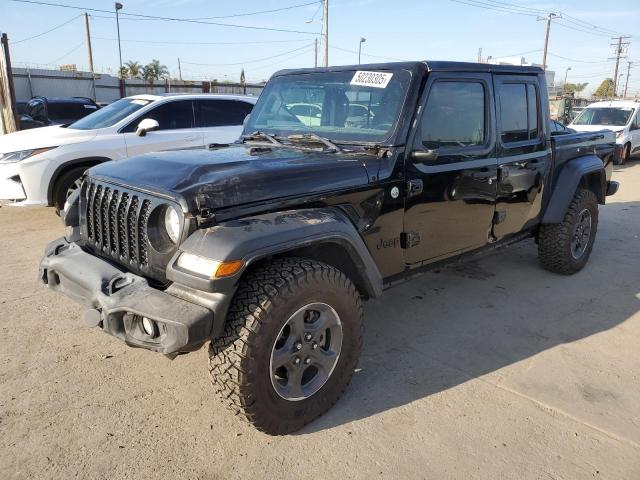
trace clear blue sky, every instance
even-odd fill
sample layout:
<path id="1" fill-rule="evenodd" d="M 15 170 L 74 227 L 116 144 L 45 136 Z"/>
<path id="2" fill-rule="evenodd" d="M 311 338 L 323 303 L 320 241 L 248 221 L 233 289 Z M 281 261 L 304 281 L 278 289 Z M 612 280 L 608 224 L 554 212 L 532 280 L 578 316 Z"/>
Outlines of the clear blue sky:
<path id="1" fill-rule="evenodd" d="M 358 39 L 364 36 L 363 62 L 385 61 L 381 57 L 400 59 L 442 59 L 474 61 L 481 46 L 484 56 L 502 57 L 522 53 L 530 61 L 541 63 L 545 23 L 531 16 L 474 7 L 449 0 L 330 0 L 330 64 L 357 64 Z M 156 57 L 176 75 L 178 58 L 182 60 L 182 72 L 185 79 L 222 79 L 237 80 L 243 65 L 248 80 L 263 80 L 280 68 L 313 66 L 313 40 L 321 28 L 322 12 L 319 3 L 279 12 L 237 17 L 213 19 L 206 21 L 312 32 L 308 34 L 253 30 L 201 24 L 143 20 L 121 17 L 123 61 L 136 60 L 143 64 Z M 43 6 L 0 0 L 0 31 L 7 32 L 12 43 L 12 60 L 17 66 L 69 63 L 87 66 L 83 19 L 73 17 L 82 14 L 81 10 Z M 566 68 L 570 66 L 568 81 L 590 82 L 589 91 L 607 77 L 613 77 L 614 63 L 607 60 L 613 53 L 609 37 L 601 31 L 583 27 L 592 33 L 571 29 L 576 23 L 561 21 L 552 26 L 549 52 L 572 60 L 550 55 L 548 65 L 562 80 Z M 629 60 L 640 61 L 640 2 L 636 0 L 619 0 L 612 2 L 597 0 L 567 0 L 558 2 L 502 0 L 513 5 L 551 11 L 561 11 L 580 21 L 585 21 L 607 29 L 633 35 L 629 49 Z M 124 5 L 122 12 L 185 18 L 224 16 L 280 8 L 309 2 L 312 0 L 247 0 L 240 2 L 193 0 L 120 0 Z M 118 61 L 115 20 L 102 13 L 89 12 L 95 65 L 97 71 L 117 71 Z M 109 10 L 113 9 L 113 1 L 45 0 L 50 2 Z M 630 93 L 640 92 L 640 62 L 631 74 Z M 40 37 L 21 42 L 25 38 L 42 33 L 69 20 L 68 24 Z M 626 62 L 622 62 L 622 72 L 626 73 Z"/>

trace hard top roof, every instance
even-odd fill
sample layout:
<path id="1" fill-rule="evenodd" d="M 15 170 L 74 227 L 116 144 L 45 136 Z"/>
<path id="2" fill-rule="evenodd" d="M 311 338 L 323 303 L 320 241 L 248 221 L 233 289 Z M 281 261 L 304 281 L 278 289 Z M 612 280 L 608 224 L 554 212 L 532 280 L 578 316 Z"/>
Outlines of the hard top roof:
<path id="1" fill-rule="evenodd" d="M 322 67 L 317 68 L 289 69 L 281 70 L 275 73 L 274 76 L 288 75 L 295 73 L 305 73 L 335 71 L 404 69 L 411 70 L 426 67 L 427 71 L 432 72 L 442 71 L 471 72 L 505 73 L 522 74 L 539 74 L 544 72 L 540 67 L 534 66 L 502 65 L 483 63 L 444 61 L 426 61 L 394 62 L 368 64 Z"/>

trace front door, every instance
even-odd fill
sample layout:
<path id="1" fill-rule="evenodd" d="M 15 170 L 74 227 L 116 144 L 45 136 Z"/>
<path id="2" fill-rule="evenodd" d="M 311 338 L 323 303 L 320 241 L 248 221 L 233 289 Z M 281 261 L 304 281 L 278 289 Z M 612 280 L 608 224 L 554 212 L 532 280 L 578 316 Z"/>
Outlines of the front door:
<path id="1" fill-rule="evenodd" d="M 406 203 L 404 234 L 405 262 L 411 264 L 437 260 L 483 246 L 490 241 L 496 193 L 497 165 L 495 139 L 495 112 L 491 74 L 473 73 L 451 76 L 443 72 L 429 75 L 413 136 L 410 140 L 406 162 L 406 178 L 409 184 Z"/>
<path id="2" fill-rule="evenodd" d="M 498 187 L 496 205 L 496 220 L 493 233 L 497 239 L 525 230 L 536 224 L 542 210 L 542 190 L 551 167 L 551 150 L 547 140 L 546 126 L 543 122 L 543 96 L 547 92 L 539 92 L 537 76 L 494 75 L 498 128 Z"/>
<path id="3" fill-rule="evenodd" d="M 147 112 L 133 121 L 121 131 L 125 138 L 128 157 L 149 152 L 182 149 L 203 148 L 204 141 L 202 132 L 195 128 L 195 118 L 193 100 L 181 100 L 164 103 Z M 155 119 L 159 124 L 159 129 L 148 133 L 144 136 L 137 136 L 135 132 L 139 123 L 146 118 Z"/>

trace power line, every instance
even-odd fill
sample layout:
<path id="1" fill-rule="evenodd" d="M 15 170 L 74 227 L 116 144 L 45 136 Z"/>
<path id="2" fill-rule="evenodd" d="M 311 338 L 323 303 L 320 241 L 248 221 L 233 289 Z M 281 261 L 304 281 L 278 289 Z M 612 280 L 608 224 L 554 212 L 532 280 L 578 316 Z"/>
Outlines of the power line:
<path id="1" fill-rule="evenodd" d="M 85 44 L 85 41 L 82 41 L 82 42 L 66 53 L 52 61 L 45 63 L 45 65 L 55 65 L 58 61 L 75 52 L 76 51 Z"/>
<path id="2" fill-rule="evenodd" d="M 128 13 L 123 12 L 122 15 L 143 19 L 148 19 L 164 21 L 172 21 L 208 25 L 236 28 L 253 30 L 270 31 L 311 35 L 315 35 L 314 32 L 266 27 L 233 24 L 192 19 L 169 17 L 164 17 L 140 14 Z M 107 10 L 74 6 L 70 5 L 37 1 L 33 0 L 9 0 L 14 2 L 41 5 L 95 12 L 112 14 L 112 12 Z"/>
<path id="3" fill-rule="evenodd" d="M 367 57 L 383 59 L 393 61 L 403 61 L 404 59 L 376 55 L 363 53 L 360 55 Z M 330 44 L 329 47 L 335 50 L 344 51 L 342 52 L 352 53 L 356 55 L 359 53 L 355 50 L 351 50 L 335 46 Z"/>
<path id="4" fill-rule="evenodd" d="M 241 65 L 260 62 L 283 56 L 300 51 L 300 50 L 310 48 L 314 44 L 310 44 L 302 47 L 298 48 L 285 52 L 271 56 L 258 59 L 251 60 L 239 62 L 229 63 L 222 63 L 214 64 L 202 63 L 190 62 L 183 60 L 182 61 L 183 64 L 195 65 L 200 66 L 232 66 Z"/>
<path id="5" fill-rule="evenodd" d="M 83 15 L 77 15 L 62 24 L 61 24 L 46 31 L 33 36 L 29 37 L 19 40 L 11 42 L 12 44 L 13 45 L 30 40 L 40 37 L 56 30 L 70 23 L 78 18 L 82 16 Z"/>
<path id="6" fill-rule="evenodd" d="M 292 5 L 291 6 L 253 12 L 218 16 L 205 17 L 195 18 L 192 20 L 198 20 L 219 19 L 240 17 L 257 15 L 267 13 L 271 13 L 294 9 L 316 4 L 321 4 L 321 0 L 313 0 L 315 1 L 300 4 Z"/>
<path id="7" fill-rule="evenodd" d="M 583 60 L 570 58 L 555 54 L 549 52 L 548 55 L 565 60 L 581 63 L 595 64 L 604 63 L 609 63 L 614 60 L 612 59 L 593 61 Z"/>
<path id="8" fill-rule="evenodd" d="M 256 45 L 282 43 L 293 43 L 308 42 L 310 39 L 282 40 L 260 41 L 232 42 L 195 42 L 173 41 L 157 41 L 149 40 L 127 39 L 121 39 L 122 42 L 134 43 L 151 44 L 176 45 Z M 92 36 L 92 39 L 112 41 L 118 40 L 116 38 Z M 93 18 L 96 16 L 90 16 Z"/>

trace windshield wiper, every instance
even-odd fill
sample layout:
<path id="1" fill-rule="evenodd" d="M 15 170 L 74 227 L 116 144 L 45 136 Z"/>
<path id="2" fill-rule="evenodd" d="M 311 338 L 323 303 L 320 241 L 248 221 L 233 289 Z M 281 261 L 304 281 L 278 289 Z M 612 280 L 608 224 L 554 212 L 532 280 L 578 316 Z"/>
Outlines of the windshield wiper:
<path id="1" fill-rule="evenodd" d="M 314 133 L 306 133 L 304 134 L 296 134 L 287 136 L 287 139 L 293 142 L 298 141 L 308 143 L 321 143 L 333 151 L 338 153 L 343 152 L 343 149 L 329 139 L 320 136 Z"/>
<path id="2" fill-rule="evenodd" d="M 279 146 L 284 146 L 281 142 L 277 140 L 275 136 L 269 134 L 261 131 L 256 131 L 248 135 L 244 135 L 242 138 L 243 141 L 248 140 L 256 140 L 262 138 L 267 140 L 274 145 Z"/>

